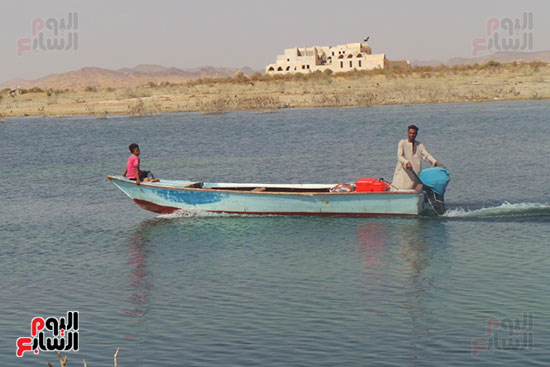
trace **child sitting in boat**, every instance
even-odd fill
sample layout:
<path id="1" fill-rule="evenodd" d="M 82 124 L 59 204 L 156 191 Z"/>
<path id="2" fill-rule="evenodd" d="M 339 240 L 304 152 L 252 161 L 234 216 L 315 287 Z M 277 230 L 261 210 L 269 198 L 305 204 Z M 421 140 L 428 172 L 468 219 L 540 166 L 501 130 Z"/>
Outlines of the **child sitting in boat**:
<path id="1" fill-rule="evenodd" d="M 134 143 L 129 144 L 129 149 L 132 154 L 130 155 L 128 159 L 126 168 L 122 176 L 127 176 L 131 180 L 135 181 L 138 185 L 142 182 L 159 182 L 160 180 L 154 177 L 154 175 L 149 171 L 141 171 L 140 168 L 140 158 L 139 160 L 140 150 L 138 144 Z"/>

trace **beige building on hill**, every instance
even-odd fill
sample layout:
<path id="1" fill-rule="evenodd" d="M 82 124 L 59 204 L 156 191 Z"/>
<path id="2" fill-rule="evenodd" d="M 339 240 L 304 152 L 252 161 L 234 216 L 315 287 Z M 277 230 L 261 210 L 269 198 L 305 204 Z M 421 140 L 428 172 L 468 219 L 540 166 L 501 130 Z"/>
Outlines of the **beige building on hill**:
<path id="1" fill-rule="evenodd" d="M 276 64 L 271 64 L 266 67 L 266 74 L 304 73 L 318 71 L 332 70 L 332 72 L 344 72 L 354 70 L 369 70 L 377 68 L 385 69 L 388 65 L 388 61 L 385 54 L 372 54 L 372 50 L 367 44 L 357 43 L 349 43 L 349 44 L 334 46 L 316 46 L 309 48 L 297 48 L 285 49 L 284 54 L 277 56 Z"/>

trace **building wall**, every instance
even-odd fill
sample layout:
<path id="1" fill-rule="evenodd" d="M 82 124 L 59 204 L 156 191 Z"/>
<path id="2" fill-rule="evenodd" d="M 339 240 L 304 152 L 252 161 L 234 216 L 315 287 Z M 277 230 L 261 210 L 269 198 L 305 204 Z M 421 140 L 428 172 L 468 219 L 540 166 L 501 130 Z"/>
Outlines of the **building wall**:
<path id="1" fill-rule="evenodd" d="M 283 54 L 277 56 L 276 63 L 268 65 L 265 72 L 269 74 L 302 73 L 313 72 L 318 70 L 323 71 L 329 69 L 335 72 L 342 72 L 354 70 L 369 70 L 377 68 L 387 68 L 387 62 L 385 54 L 377 54 L 373 55 L 371 49 L 368 45 L 359 43 L 353 43 L 349 44 L 332 47 L 333 46 L 316 46 L 308 48 L 299 48 L 285 49 Z"/>
<path id="2" fill-rule="evenodd" d="M 397 61 L 388 60 L 388 66 L 390 69 L 397 68 L 405 70 L 411 68 L 410 62 L 407 60 L 395 60 Z"/>

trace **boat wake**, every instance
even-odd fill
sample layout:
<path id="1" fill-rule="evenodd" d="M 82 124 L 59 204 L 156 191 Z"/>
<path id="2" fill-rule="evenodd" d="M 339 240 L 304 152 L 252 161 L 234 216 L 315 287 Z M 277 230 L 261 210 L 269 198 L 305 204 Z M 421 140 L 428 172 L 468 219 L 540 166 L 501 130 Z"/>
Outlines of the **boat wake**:
<path id="1" fill-rule="evenodd" d="M 536 203 L 517 203 L 513 204 L 506 202 L 498 206 L 476 209 L 454 208 L 446 211 L 443 217 L 454 218 L 512 218 L 519 217 L 543 217 L 550 216 L 550 204 Z"/>
<path id="2" fill-rule="evenodd" d="M 197 210 L 187 210 L 181 209 L 169 214 L 162 214 L 157 217 L 160 218 L 169 219 L 176 218 L 199 217 L 219 217 L 234 216 L 233 214 L 219 213 L 214 213 L 196 209 Z"/>
<path id="3" fill-rule="evenodd" d="M 442 216 L 446 218 L 511 218 L 534 217 L 550 217 L 550 203 L 534 203 L 530 202 L 520 203 L 513 203 L 505 202 L 496 206 L 479 208 L 477 209 L 458 207 L 448 209 Z M 194 210 L 185 210 L 181 209 L 169 214 L 160 214 L 157 218 L 169 219 L 178 218 L 205 217 L 234 217 L 242 216 L 242 214 L 214 213 L 196 209 Z"/>

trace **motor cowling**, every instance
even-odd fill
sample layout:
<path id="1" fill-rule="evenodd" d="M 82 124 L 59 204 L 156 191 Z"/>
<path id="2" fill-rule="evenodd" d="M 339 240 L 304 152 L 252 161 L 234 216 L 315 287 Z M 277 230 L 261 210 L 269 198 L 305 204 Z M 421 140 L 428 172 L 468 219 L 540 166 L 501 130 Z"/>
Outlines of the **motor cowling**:
<path id="1" fill-rule="evenodd" d="M 450 181 L 450 174 L 447 169 L 439 167 L 434 167 L 420 171 L 419 177 L 424 187 L 424 191 L 426 195 L 426 198 L 429 202 L 437 215 L 442 215 L 446 209 L 445 207 L 444 196 L 447 186 Z"/>

